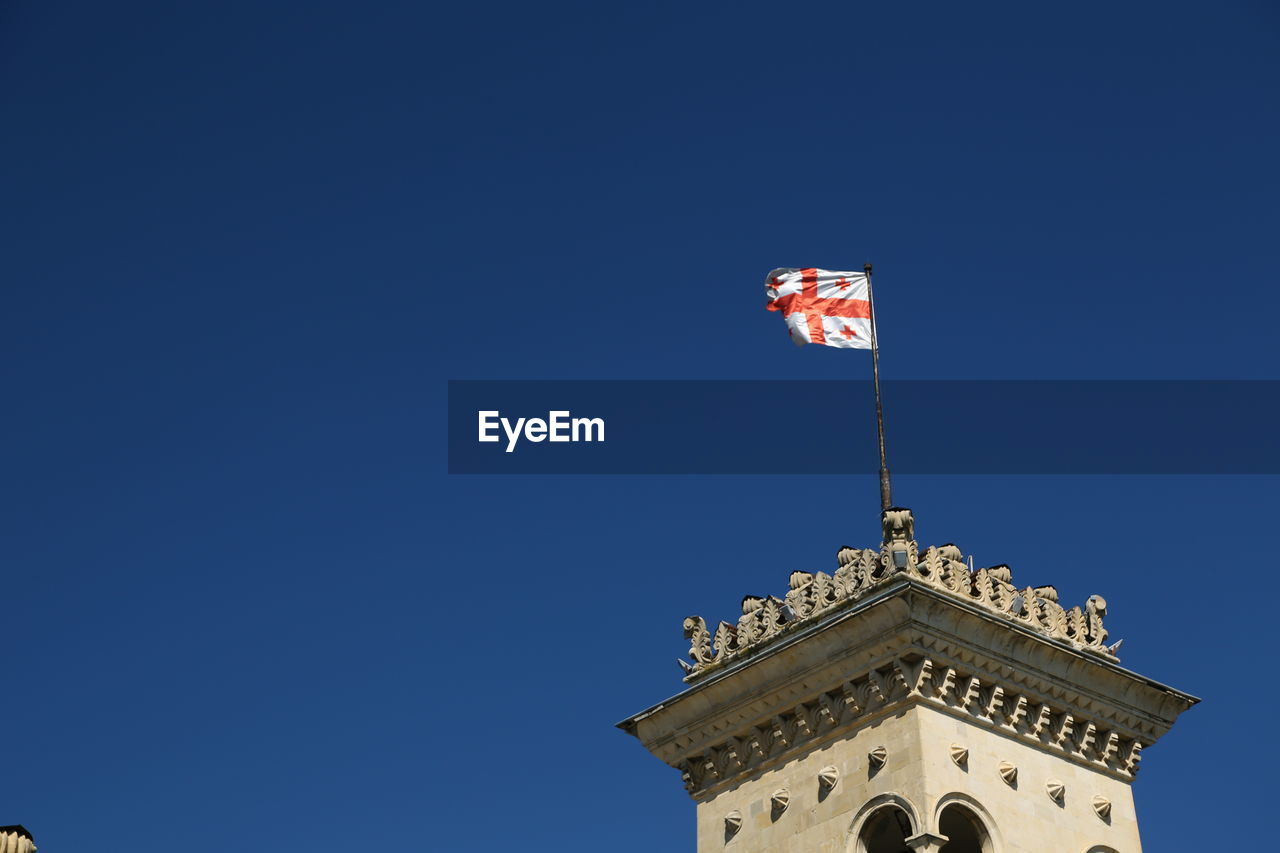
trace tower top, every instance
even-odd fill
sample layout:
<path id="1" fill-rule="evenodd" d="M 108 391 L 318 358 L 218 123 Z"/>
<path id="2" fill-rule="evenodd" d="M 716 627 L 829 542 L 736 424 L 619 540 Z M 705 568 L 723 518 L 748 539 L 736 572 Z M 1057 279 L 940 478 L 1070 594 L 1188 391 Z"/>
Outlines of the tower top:
<path id="1" fill-rule="evenodd" d="M 1108 633 L 1102 622 L 1107 612 L 1106 599 L 1094 594 L 1081 606 L 1064 609 L 1053 586 L 1016 588 L 1010 567 L 1002 564 L 970 571 L 958 546 L 950 543 L 920 551 L 915 539 L 914 519 L 910 508 L 891 507 L 882 512 L 883 540 L 879 549 L 841 548 L 837 554 L 838 567 L 833 574 L 792 571 L 788 591 L 783 598 L 747 596 L 742 599 L 742 614 L 735 624 L 722 621 L 712 634 L 702 616 L 690 616 L 684 620 L 684 635 L 691 643 L 689 654 L 693 664 L 684 664 L 686 682 L 692 683 L 734 661 L 745 659 L 813 621 L 847 608 L 880 586 L 899 577 L 910 578 L 985 609 L 1009 621 L 1102 659 L 1116 661 L 1119 642 L 1107 646 Z"/>
<path id="2" fill-rule="evenodd" d="M 664 762 L 680 770 L 687 790 L 698 803 L 699 851 L 720 850 L 741 834 L 740 853 L 778 849 L 798 834 L 807 848 L 896 853 L 902 849 L 954 851 L 1027 851 L 1020 839 L 1035 839 L 1035 853 L 1140 850 L 1130 788 L 1143 751 L 1167 732 L 1179 715 L 1200 700 L 1122 668 L 1103 622 L 1107 603 L 1098 595 L 1067 609 L 1052 586 L 1018 587 L 1007 565 L 971 569 L 958 546 L 948 544 L 919 550 L 911 510 L 892 506 L 882 512 L 883 539 L 879 549 L 840 548 L 834 573 L 793 572 L 785 596 L 746 596 L 739 619 L 710 631 L 701 616 L 683 620 L 692 663 L 684 663 L 686 690 L 618 724 Z M 785 818 L 792 803 L 802 800 L 804 818 Z"/>

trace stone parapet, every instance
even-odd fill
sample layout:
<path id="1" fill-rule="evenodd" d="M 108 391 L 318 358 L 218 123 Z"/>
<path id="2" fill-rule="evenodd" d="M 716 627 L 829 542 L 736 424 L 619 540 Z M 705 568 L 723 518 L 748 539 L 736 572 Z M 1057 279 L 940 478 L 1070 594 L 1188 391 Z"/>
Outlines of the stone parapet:
<path id="1" fill-rule="evenodd" d="M 842 547 L 837 554 L 838 567 L 833 574 L 793 572 L 784 598 L 748 596 L 743 599 L 740 618 L 733 624 L 721 621 L 713 633 L 700 615 L 684 619 L 684 635 L 690 642 L 690 664 L 682 661 L 686 681 L 692 683 L 737 659 L 747 657 L 816 619 L 851 606 L 878 587 L 902 576 L 915 579 L 957 598 L 977 604 L 1011 622 L 1095 656 L 1115 661 L 1119 642 L 1107 647 L 1108 632 L 1103 624 L 1107 604 L 1101 596 L 1091 596 L 1082 607 L 1063 608 L 1053 586 L 1017 588 L 1007 565 L 971 570 L 957 545 L 947 544 L 920 551 L 914 536 L 914 520 L 909 509 L 893 508 L 882 513 L 883 541 L 879 550 Z"/>

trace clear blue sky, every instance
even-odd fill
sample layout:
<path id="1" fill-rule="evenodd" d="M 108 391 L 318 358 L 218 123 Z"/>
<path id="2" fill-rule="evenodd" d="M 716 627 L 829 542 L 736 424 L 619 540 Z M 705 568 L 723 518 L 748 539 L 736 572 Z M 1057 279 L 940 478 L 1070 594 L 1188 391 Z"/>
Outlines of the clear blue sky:
<path id="1" fill-rule="evenodd" d="M 763 311 L 762 276 L 774 266 L 875 266 L 885 375 L 896 378 L 1280 378 L 1275 333 L 1280 16 L 1269 2 L 989 4 L 783 3 L 5 3 L 0 6 L 3 444 L 4 759 L 0 822 L 25 822 L 44 850 L 223 851 L 230 842 L 267 850 L 693 850 L 693 811 L 677 776 L 611 725 L 677 690 L 682 616 L 730 617 L 743 592 L 781 592 L 792 569 L 830 569 L 840 544 L 874 545 L 879 530 L 873 477 L 450 477 L 444 472 L 446 378 L 866 378 L 867 353 L 790 346 L 777 316 Z M 957 542 L 980 563 L 1008 562 L 1025 583 L 1055 583 L 1070 603 L 1103 593 L 1128 666 L 1205 698 L 1145 759 L 1135 789 L 1148 850 L 1195 850 L 1220 843 L 1224 786 L 1237 816 L 1268 813 L 1275 687 L 1267 674 L 1275 477 L 915 477 L 896 483 L 925 543 Z"/>

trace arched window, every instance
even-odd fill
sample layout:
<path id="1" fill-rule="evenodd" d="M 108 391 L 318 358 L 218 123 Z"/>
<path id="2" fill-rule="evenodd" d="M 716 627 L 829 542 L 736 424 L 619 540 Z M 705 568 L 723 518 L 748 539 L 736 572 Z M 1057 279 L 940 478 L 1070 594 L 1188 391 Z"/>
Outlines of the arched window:
<path id="1" fill-rule="evenodd" d="M 913 835 L 911 820 L 904 809 L 890 805 L 878 809 L 867 819 L 859 835 L 859 853 L 911 853 L 904 840 Z"/>
<path id="2" fill-rule="evenodd" d="M 941 853 L 991 853 L 993 848 L 986 828 L 971 810 L 957 803 L 952 803 L 943 809 L 939 817 L 939 833 L 949 839 L 941 849 Z"/>

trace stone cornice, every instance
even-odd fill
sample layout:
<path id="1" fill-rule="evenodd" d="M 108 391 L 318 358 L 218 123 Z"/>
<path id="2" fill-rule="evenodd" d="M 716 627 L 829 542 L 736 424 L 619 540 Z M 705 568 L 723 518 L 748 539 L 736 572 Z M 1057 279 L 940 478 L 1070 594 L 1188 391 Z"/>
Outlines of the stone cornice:
<path id="1" fill-rule="evenodd" d="M 931 707 L 1036 746 L 1119 779 L 1132 780 L 1143 748 L 1157 740 L 1196 699 L 1123 669 L 1115 663 L 945 591 L 902 572 L 861 598 L 805 623 L 752 653 L 704 675 L 684 692 L 619 724 L 662 760 L 682 771 L 688 791 L 698 799 L 761 769 L 785 761 L 830 740 L 848 736 L 870 722 L 913 705 Z"/>

